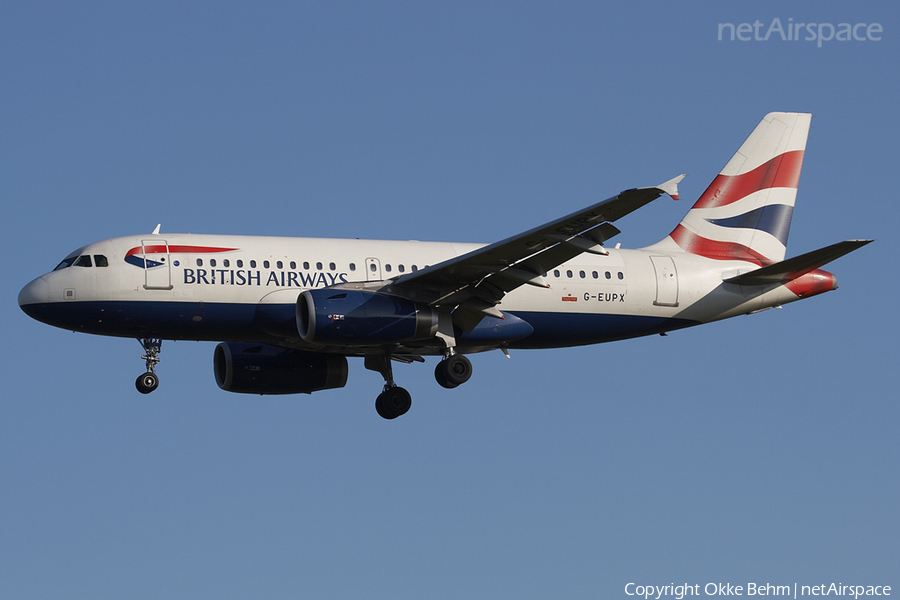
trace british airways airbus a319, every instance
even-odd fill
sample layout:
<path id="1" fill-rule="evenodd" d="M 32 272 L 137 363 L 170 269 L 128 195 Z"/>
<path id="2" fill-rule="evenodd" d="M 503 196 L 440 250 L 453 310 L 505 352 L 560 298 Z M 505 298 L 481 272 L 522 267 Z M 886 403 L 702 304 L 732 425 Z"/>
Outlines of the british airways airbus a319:
<path id="1" fill-rule="evenodd" d="M 446 243 L 172 234 L 159 233 L 117 238 L 90 244 L 71 253 L 55 269 L 26 285 L 17 297 L 22 310 L 35 319 L 70 331 L 139 339 L 147 371 L 136 379 L 137 390 L 147 394 L 158 387 L 157 367 L 162 339 L 218 341 L 213 360 L 216 383 L 224 390 L 252 394 L 309 393 L 346 385 L 349 357 L 362 357 L 366 368 L 380 372 L 386 382 L 374 405 L 379 415 L 390 420 L 409 411 L 411 395 L 393 381 L 392 362 L 423 362 L 425 356 L 440 356 L 434 378 L 447 389 L 468 381 L 473 369 L 466 355 L 491 350 L 551 348 L 593 344 L 665 332 L 770 308 L 836 289 L 836 278 L 819 267 L 872 241 L 849 240 L 785 260 L 786 245 L 811 116 L 800 113 L 767 114 L 679 224 L 660 242 L 634 251 L 604 246 L 619 231 L 612 223 L 666 193 L 677 199 L 678 177 L 654 187 L 630 189 L 584 209 L 490 245 Z"/>

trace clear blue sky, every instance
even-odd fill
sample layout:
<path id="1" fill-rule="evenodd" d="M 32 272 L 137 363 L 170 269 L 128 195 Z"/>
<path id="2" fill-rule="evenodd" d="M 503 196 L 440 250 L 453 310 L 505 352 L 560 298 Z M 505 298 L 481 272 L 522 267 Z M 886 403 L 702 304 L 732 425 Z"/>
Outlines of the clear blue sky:
<path id="1" fill-rule="evenodd" d="M 5 280 L 0 353 L 0 598 L 626 598 L 624 584 L 725 583 L 892 585 L 900 594 L 900 402 L 896 391 L 899 282 L 893 268 L 899 214 L 897 196 L 900 15 L 894 2 L 640 2 L 613 9 L 597 3 L 4 3 L 0 11 L 0 202 Z M 668 233 L 765 113 L 776 110 L 814 113 L 787 254 L 794 255 L 845 239 L 875 238 L 877 242 L 831 264 L 841 289 L 769 312 L 656 337 L 577 349 L 475 355 L 473 380 L 452 392 L 435 385 L 432 364 L 395 367 L 395 377 L 415 398 L 409 415 L 386 423 L 372 409 L 382 380 L 353 359 L 347 388 L 298 397 L 242 397 L 218 390 L 212 375 L 213 343 L 164 344 L 160 389 L 145 398 L 132 385 L 143 366 L 137 341 L 76 335 L 31 321 L 16 305 L 17 290 L 84 243 L 117 236 L 161 231 L 492 242 L 632 187 L 656 184 L 684 172 L 680 203 L 662 199 L 620 222 L 624 247 L 645 246 Z M 881 41 L 717 41 L 718 23 L 769 23 L 880 23 Z"/>

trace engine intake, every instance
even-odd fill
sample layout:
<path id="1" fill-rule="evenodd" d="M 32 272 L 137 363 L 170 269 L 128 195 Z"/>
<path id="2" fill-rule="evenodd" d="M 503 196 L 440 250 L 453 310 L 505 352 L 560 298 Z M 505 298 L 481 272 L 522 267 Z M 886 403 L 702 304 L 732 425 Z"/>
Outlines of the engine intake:
<path id="1" fill-rule="evenodd" d="M 436 334 L 438 326 L 438 314 L 433 308 L 421 305 L 407 299 L 374 292 L 355 290 L 316 289 L 304 291 L 299 295 L 296 306 L 297 330 L 306 342 L 322 344 L 338 344 L 348 346 L 364 346 L 431 338 Z"/>
<path id="2" fill-rule="evenodd" d="M 264 394 L 284 394 L 307 393 L 326 389 L 341 388 L 347 383 L 348 365 L 346 357 L 341 355 L 307 352 L 254 343 L 234 343 L 222 342 L 216 348 L 214 354 L 214 371 L 217 384 L 223 390 L 239 393 Z"/>

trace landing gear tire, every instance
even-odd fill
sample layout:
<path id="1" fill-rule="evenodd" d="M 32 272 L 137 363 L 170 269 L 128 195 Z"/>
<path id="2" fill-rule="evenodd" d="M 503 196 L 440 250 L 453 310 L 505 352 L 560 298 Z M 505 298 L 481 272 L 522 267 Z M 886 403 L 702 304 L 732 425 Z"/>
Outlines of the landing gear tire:
<path id="1" fill-rule="evenodd" d="M 159 379 L 153 372 L 147 372 L 138 377 L 135 384 L 138 391 L 143 394 L 149 394 L 157 388 L 159 384 Z"/>
<path id="2" fill-rule="evenodd" d="M 471 362 L 464 356 L 457 353 L 446 358 L 439 363 L 435 370 L 435 377 L 437 382 L 443 387 L 450 389 L 454 388 L 468 381 L 472 374 L 472 367 Z"/>
<path id="3" fill-rule="evenodd" d="M 383 391 L 377 398 L 375 404 L 376 411 L 382 418 L 390 420 L 403 415 L 411 408 L 411 397 L 408 391 L 400 387 L 396 386 Z"/>
<path id="4" fill-rule="evenodd" d="M 450 383 L 446 378 L 444 372 L 444 361 L 440 361 L 435 367 L 434 375 L 435 379 L 439 385 L 447 389 L 452 389 L 456 388 L 458 384 Z"/>
<path id="5" fill-rule="evenodd" d="M 145 361 L 147 371 L 138 377 L 135 383 L 137 390 L 143 394 L 148 394 L 155 390 L 159 384 L 159 380 L 154 371 L 156 366 L 160 361 L 158 356 L 161 349 L 162 341 L 160 338 L 145 338 L 137 340 L 141 343 L 145 353 L 142 357 Z"/>

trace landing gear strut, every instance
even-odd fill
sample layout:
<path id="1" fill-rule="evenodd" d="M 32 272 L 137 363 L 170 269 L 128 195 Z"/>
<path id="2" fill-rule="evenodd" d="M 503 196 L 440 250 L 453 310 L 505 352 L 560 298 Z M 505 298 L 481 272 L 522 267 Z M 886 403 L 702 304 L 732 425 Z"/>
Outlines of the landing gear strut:
<path id="1" fill-rule="evenodd" d="M 464 355 L 454 353 L 449 355 L 437 364 L 435 370 L 435 379 L 441 386 L 448 389 L 452 389 L 468 381 L 472 374 L 472 364 Z"/>
<path id="2" fill-rule="evenodd" d="M 137 390 L 143 394 L 148 394 L 156 389 L 159 385 L 159 381 L 158 377 L 155 373 L 155 367 L 160 361 L 158 356 L 161 349 L 162 340 L 159 338 L 148 338 L 139 340 L 144 349 L 145 353 L 141 358 L 145 359 L 147 372 L 139 376 L 135 383 Z"/>
<path id="3" fill-rule="evenodd" d="M 393 378 L 390 354 L 370 354 L 365 357 L 365 368 L 379 372 L 383 377 L 385 381 L 382 393 L 378 395 L 375 404 L 376 411 L 384 419 L 394 419 L 406 413 L 411 405 L 411 397 L 408 391 L 396 385 Z M 452 389 L 468 381 L 472 374 L 472 364 L 467 358 L 450 348 L 447 352 L 445 358 L 439 362 L 435 369 L 435 377 L 438 383 L 445 388 Z"/>
<path id="4" fill-rule="evenodd" d="M 366 355 L 365 360 L 365 367 L 370 370 L 378 371 L 384 377 L 385 383 L 382 393 L 377 398 L 375 404 L 376 412 L 384 419 L 394 419 L 406 413 L 411 406 L 411 397 L 408 391 L 396 385 L 393 380 L 391 360 L 389 355 Z"/>

